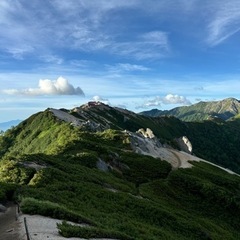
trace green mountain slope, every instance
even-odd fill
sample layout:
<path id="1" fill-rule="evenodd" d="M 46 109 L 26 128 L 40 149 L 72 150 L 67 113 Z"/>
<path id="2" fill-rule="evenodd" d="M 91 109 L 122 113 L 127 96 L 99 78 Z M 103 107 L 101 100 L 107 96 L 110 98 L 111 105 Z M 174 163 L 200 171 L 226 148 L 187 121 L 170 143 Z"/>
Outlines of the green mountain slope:
<path id="1" fill-rule="evenodd" d="M 197 126 L 187 125 L 174 118 L 160 118 L 154 119 L 135 115 L 130 112 L 121 115 L 123 111 L 105 106 L 99 106 L 95 108 L 81 108 L 82 113 L 79 119 L 86 117 L 77 128 L 70 122 L 61 121 L 54 115 L 51 109 L 34 115 L 0 137 L 1 154 L 0 167 L 0 201 L 14 198 L 20 202 L 21 210 L 25 213 L 42 215 L 67 220 L 89 224 L 89 227 L 79 227 L 70 225 L 65 222 L 58 225 L 59 231 L 62 235 L 68 237 L 129 239 L 140 240 L 147 239 L 151 240 L 164 239 L 239 239 L 240 229 L 239 217 L 240 211 L 240 180 L 238 176 L 229 174 L 220 169 L 205 163 L 194 163 L 194 168 L 173 170 L 167 162 L 147 156 L 143 156 L 132 152 L 128 136 L 120 130 L 128 126 L 133 129 L 150 124 L 158 133 L 164 139 L 170 143 L 173 136 L 195 127 L 198 134 Z M 110 123 L 115 130 L 107 128 L 101 131 L 94 131 L 93 126 L 103 128 L 111 118 L 115 120 Z M 76 116 L 76 111 L 70 111 L 64 110 L 64 112 L 73 112 L 72 116 Z"/>
<path id="2" fill-rule="evenodd" d="M 34 115 L 16 127 L 6 132 L 0 139 L 0 156 L 7 155 L 17 156 L 18 154 L 29 153 L 42 153 L 53 154 L 61 152 L 63 147 L 79 140 L 80 136 L 79 131 L 92 131 L 90 132 L 102 131 L 110 128 L 121 131 L 126 129 L 130 131 L 134 132 L 142 128 L 150 128 L 159 139 L 161 143 L 170 145 L 177 147 L 175 139 L 183 136 L 187 136 L 193 147 L 193 153 L 198 156 L 212 162 L 240 173 L 240 152 L 239 148 L 240 138 L 240 122 L 238 118 L 234 118 L 230 121 L 220 121 L 216 119 L 200 122 L 183 122 L 174 117 L 168 116 L 155 118 L 139 115 L 129 111 L 112 107 L 102 104 L 94 106 L 84 105 L 78 108 L 71 110 L 59 110 L 49 109 Z"/>
<path id="3" fill-rule="evenodd" d="M 141 114 L 143 115 L 155 117 L 159 116 L 168 115 L 174 116 L 184 121 L 200 121 L 207 120 L 211 118 L 219 118 L 223 120 L 227 120 L 236 115 L 240 113 L 240 102 L 236 99 L 232 98 L 228 98 L 221 101 L 204 102 L 200 102 L 196 104 L 189 106 L 178 107 L 171 110 L 167 110 L 163 111 L 155 109 L 148 111 L 142 112 Z"/>

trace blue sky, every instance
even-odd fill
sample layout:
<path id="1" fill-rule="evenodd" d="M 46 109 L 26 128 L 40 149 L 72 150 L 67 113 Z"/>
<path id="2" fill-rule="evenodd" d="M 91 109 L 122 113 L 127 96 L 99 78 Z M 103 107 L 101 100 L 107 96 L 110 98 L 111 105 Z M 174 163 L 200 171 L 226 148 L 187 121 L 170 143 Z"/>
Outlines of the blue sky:
<path id="1" fill-rule="evenodd" d="M 50 107 L 57 108 L 72 108 L 91 100 L 99 100 L 114 106 L 124 107 L 137 112 L 152 108 L 169 109 L 178 106 L 191 104 L 201 101 L 217 100 L 229 97 L 239 98 L 240 86 L 240 2 L 236 0 L 147 0 L 34 0 L 30 1 L 22 0 L 0 0 L 0 122 L 16 119 L 24 119 L 34 113 Z"/>

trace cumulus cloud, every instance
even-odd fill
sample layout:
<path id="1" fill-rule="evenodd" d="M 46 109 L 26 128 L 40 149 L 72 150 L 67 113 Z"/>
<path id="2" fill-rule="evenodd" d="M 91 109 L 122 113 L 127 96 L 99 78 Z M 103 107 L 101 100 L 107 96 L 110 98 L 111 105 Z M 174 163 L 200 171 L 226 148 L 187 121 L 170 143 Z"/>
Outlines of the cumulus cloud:
<path id="1" fill-rule="evenodd" d="M 63 59 L 60 57 L 53 55 L 46 55 L 42 56 L 39 58 L 48 63 L 52 63 L 57 64 L 59 65 L 63 63 Z"/>
<path id="2" fill-rule="evenodd" d="M 28 95 L 32 96 L 43 95 L 77 95 L 84 96 L 84 93 L 80 87 L 78 87 L 74 88 L 68 81 L 68 80 L 60 76 L 57 80 L 53 80 L 45 79 L 44 80 L 40 79 L 39 82 L 38 88 L 31 88 L 19 90 L 17 89 L 11 89 L 3 90 L 4 93 L 12 95 Z"/>
<path id="3" fill-rule="evenodd" d="M 169 94 L 164 97 L 162 97 L 158 96 L 152 99 L 145 101 L 143 105 L 137 106 L 137 108 L 142 108 L 157 107 L 161 107 L 163 103 L 164 104 L 175 104 L 188 105 L 192 103 L 186 98 L 187 97 L 177 95 Z"/>
<path id="4" fill-rule="evenodd" d="M 187 97 L 177 95 L 169 94 L 165 96 L 162 101 L 165 104 L 183 104 L 188 105 L 192 103 L 186 98 Z"/>

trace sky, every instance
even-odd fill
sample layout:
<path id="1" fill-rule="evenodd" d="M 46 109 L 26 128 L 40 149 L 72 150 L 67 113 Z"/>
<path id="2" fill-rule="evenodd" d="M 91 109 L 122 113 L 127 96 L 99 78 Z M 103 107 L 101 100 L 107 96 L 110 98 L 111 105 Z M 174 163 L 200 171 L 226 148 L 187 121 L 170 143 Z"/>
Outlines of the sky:
<path id="1" fill-rule="evenodd" d="M 13 0 L 0 0 L 0 122 L 16 119 L 24 119 L 37 112 L 42 111 L 49 107 L 71 109 L 90 101 L 101 101 L 112 106 L 120 107 L 139 112 L 156 108 L 163 110 L 204 101 L 220 100 L 229 97 L 240 98 L 240 4 L 239 0 L 117 0 Z"/>

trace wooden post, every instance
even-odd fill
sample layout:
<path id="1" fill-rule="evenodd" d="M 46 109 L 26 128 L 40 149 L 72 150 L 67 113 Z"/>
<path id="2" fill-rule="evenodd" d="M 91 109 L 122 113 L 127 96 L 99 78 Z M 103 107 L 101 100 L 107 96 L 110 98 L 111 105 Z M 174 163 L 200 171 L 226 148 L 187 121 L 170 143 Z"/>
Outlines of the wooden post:
<path id="1" fill-rule="evenodd" d="M 27 237 L 27 240 L 31 240 L 30 239 L 29 233 L 27 225 L 26 217 L 24 217 L 24 223 Z"/>

